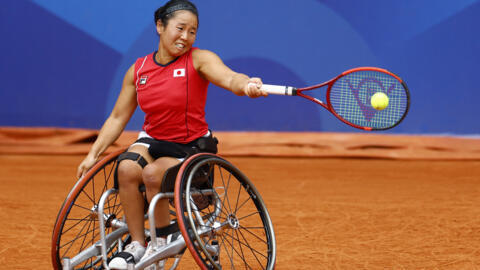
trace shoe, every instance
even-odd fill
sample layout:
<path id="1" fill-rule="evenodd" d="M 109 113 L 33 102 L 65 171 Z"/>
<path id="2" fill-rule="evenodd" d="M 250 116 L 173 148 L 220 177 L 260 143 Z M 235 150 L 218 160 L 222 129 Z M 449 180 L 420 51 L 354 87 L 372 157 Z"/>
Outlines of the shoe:
<path id="1" fill-rule="evenodd" d="M 112 259 L 108 265 L 110 269 L 122 270 L 126 270 L 128 265 L 126 264 L 134 262 L 132 263 L 138 262 L 141 257 L 145 254 L 145 247 L 141 243 L 137 241 L 134 241 L 127 245 L 123 251 L 119 253 Z"/>
<path id="2" fill-rule="evenodd" d="M 157 265 L 153 264 L 143 269 L 148 270 L 164 270 L 165 260 L 161 260 L 156 264 Z M 154 253 L 157 250 L 154 250 L 153 246 L 150 241 L 148 244 L 146 251 L 144 255 L 141 260 L 142 260 Z M 167 244 L 167 240 L 166 239 L 161 237 L 158 237 L 156 238 L 157 242 L 156 248 L 158 249 L 166 245 Z"/>

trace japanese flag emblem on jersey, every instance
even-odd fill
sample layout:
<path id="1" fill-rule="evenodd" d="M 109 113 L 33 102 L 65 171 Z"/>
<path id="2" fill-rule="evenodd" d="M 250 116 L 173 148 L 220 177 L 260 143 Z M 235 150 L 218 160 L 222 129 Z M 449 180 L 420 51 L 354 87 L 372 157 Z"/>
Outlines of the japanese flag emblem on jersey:
<path id="1" fill-rule="evenodd" d="M 173 72 L 173 77 L 184 77 L 185 75 L 185 69 L 183 68 L 179 69 L 175 69 Z"/>
<path id="2" fill-rule="evenodd" d="M 139 84 L 141 85 L 145 85 L 147 82 L 148 76 L 146 75 L 142 75 L 139 80 Z"/>

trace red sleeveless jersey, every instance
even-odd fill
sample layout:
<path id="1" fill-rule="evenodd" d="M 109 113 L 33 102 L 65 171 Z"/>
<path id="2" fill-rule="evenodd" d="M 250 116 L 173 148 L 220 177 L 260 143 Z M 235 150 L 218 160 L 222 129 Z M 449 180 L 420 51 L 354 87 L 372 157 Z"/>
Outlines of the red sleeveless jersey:
<path id="1" fill-rule="evenodd" d="M 139 59 L 135 62 L 135 73 L 134 77 L 137 94 L 137 100 L 140 107 L 145 114 L 145 118 L 143 129 L 149 135 L 156 139 L 170 141 L 180 143 L 187 143 L 196 139 L 204 135 L 208 132 L 208 126 L 205 120 L 205 107 L 207 94 L 207 90 L 209 82 L 205 80 L 198 74 L 193 65 L 192 56 L 192 51 L 197 48 L 192 49 L 166 65 L 162 65 L 156 62 L 155 57 L 156 52 Z"/>

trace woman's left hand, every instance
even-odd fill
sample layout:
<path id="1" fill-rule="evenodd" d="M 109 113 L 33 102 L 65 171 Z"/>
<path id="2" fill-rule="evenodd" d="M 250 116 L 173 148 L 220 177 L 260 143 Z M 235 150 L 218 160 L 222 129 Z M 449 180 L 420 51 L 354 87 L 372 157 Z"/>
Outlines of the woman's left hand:
<path id="1" fill-rule="evenodd" d="M 248 97 L 255 98 L 262 96 L 268 96 L 268 93 L 265 91 L 261 89 L 263 83 L 262 82 L 260 78 L 250 78 L 247 83 L 244 89 L 244 92 Z"/>

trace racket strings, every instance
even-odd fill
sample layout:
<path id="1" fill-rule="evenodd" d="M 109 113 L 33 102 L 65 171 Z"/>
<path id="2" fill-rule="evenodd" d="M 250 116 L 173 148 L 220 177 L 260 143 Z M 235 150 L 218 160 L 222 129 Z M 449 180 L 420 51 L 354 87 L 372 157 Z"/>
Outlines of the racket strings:
<path id="1" fill-rule="evenodd" d="M 375 129 L 384 129 L 392 127 L 402 120 L 408 108 L 408 93 L 400 81 L 393 77 L 385 73 L 377 71 L 357 71 L 348 74 L 338 79 L 332 86 L 329 95 L 330 103 L 336 114 L 345 120 L 357 126 L 368 127 Z M 387 95 L 389 99 L 388 106 L 382 110 L 377 110 L 373 108 L 370 101 L 372 96 L 377 92 L 381 92 Z"/>

